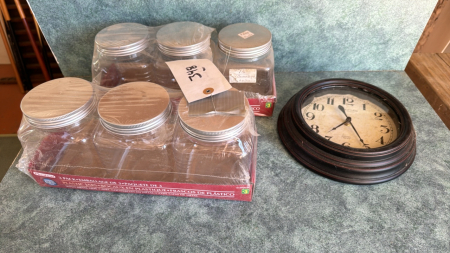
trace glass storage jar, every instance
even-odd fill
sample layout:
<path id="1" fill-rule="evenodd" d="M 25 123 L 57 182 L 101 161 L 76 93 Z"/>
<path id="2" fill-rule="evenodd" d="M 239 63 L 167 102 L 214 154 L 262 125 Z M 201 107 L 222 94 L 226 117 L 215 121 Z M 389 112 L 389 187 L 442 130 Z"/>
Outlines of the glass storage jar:
<path id="1" fill-rule="evenodd" d="M 266 28 L 260 25 L 249 23 L 240 23 L 226 26 L 219 32 L 218 39 L 218 49 L 213 62 L 229 81 L 232 87 L 246 92 L 247 97 L 258 97 L 257 94 L 264 95 L 273 95 L 274 69 L 274 57 L 272 45 L 272 36 L 270 31 Z"/>
<path id="2" fill-rule="evenodd" d="M 79 175 L 105 176 L 105 172 L 100 169 L 102 165 L 93 145 L 93 132 L 98 122 L 96 118 L 96 103 L 93 88 L 90 82 L 77 78 L 68 77 L 49 81 L 36 87 L 26 94 L 21 103 L 21 109 L 23 113 L 23 118 L 18 133 L 24 151 L 19 163 L 19 168 L 26 173 L 28 169 L 66 174 Z"/>
<path id="3" fill-rule="evenodd" d="M 95 46 L 92 64 L 92 79 L 95 88 L 100 97 L 110 89 L 124 83 L 139 81 L 151 81 L 152 57 L 153 48 L 150 44 L 150 35 L 148 27 L 144 25 L 135 23 L 120 23 L 105 28 L 98 33 L 95 38 Z"/>
<path id="4" fill-rule="evenodd" d="M 245 115 L 233 115 L 217 114 L 197 116 L 189 116 L 189 109 L 187 101 L 184 97 L 180 102 L 178 109 L 178 118 L 174 134 L 175 170 L 175 181 L 185 183 L 222 184 L 245 184 L 250 183 L 250 171 L 252 160 L 252 156 L 256 135 L 256 133 L 253 114 L 247 101 Z"/>
<path id="5" fill-rule="evenodd" d="M 107 92 L 98 103 L 99 124 L 95 132 L 94 142 L 103 163 L 109 170 L 117 172 L 115 179 L 154 181 L 172 181 L 172 170 L 174 161 L 172 147 L 172 138 L 175 119 L 172 110 L 172 104 L 166 89 L 156 84 L 148 82 L 131 82 L 114 88 Z"/>
<path id="6" fill-rule="evenodd" d="M 154 66 L 154 82 L 167 88 L 181 90 L 166 62 L 171 61 L 193 59 L 208 59 L 213 61 L 212 51 L 210 45 L 211 34 L 214 29 L 195 22 L 175 22 L 164 26 L 156 33 L 156 37 L 158 50 Z"/>

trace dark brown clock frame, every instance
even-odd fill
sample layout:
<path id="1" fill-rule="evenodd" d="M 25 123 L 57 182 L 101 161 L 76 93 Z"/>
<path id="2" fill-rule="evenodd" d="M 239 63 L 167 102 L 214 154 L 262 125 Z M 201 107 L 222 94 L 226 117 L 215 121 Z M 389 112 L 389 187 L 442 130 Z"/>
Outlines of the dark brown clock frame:
<path id="1" fill-rule="evenodd" d="M 314 172 L 334 180 L 346 183 L 359 184 L 374 184 L 389 181 L 401 175 L 410 167 L 414 160 L 416 152 L 416 137 L 412 122 L 408 112 L 398 99 L 378 87 L 360 81 L 348 79 L 327 79 L 311 83 L 294 95 L 282 109 L 277 122 L 277 130 L 281 141 L 292 156 L 302 164 Z M 384 146 L 371 149 L 359 149 L 345 146 L 329 141 L 316 133 L 308 126 L 301 113 L 301 106 L 308 96 L 318 90 L 345 87 L 361 90 L 381 100 L 392 109 L 398 118 L 399 124 L 397 139 Z"/>

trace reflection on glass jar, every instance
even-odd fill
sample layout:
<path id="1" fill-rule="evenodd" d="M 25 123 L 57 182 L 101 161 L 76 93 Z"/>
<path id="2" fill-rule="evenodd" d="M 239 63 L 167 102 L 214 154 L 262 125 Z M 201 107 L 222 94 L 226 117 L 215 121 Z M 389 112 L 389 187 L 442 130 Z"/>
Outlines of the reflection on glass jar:
<path id="1" fill-rule="evenodd" d="M 255 138 L 255 128 L 253 115 L 247 102 L 246 107 L 246 111 L 245 115 L 230 115 L 216 114 L 200 116 L 189 116 L 189 110 L 187 101 L 184 97 L 180 102 L 178 109 L 179 118 L 176 125 L 174 135 L 175 167 L 175 181 L 187 183 L 220 184 L 245 184 L 250 183 L 250 174 L 251 160 Z"/>
<path id="2" fill-rule="evenodd" d="M 272 44 L 272 35 L 268 29 L 260 25 L 248 23 L 238 23 L 223 28 L 219 33 L 218 39 L 219 43 L 217 53 L 214 58 L 214 62 L 219 69 L 229 81 L 233 87 L 246 92 L 247 97 L 257 97 L 257 94 L 264 95 L 269 95 L 273 94 L 274 67 L 274 58 Z"/>
<path id="3" fill-rule="evenodd" d="M 105 28 L 98 33 L 95 38 L 95 46 L 92 64 L 92 73 L 94 86 L 100 97 L 110 89 L 124 83 L 139 81 L 151 81 L 152 58 L 151 56 L 153 49 L 150 45 L 150 34 L 147 26 L 135 23 L 120 23 Z"/>
<path id="4" fill-rule="evenodd" d="M 117 172 L 115 178 L 119 179 L 153 181 L 172 181 L 173 156 L 172 145 L 172 138 L 175 118 L 172 112 L 172 104 L 168 94 L 164 88 L 156 84 L 147 82 L 131 82 L 112 89 L 101 98 L 98 105 L 98 113 L 101 121 L 95 132 L 94 142 L 103 163 L 108 170 Z"/>
<path id="5" fill-rule="evenodd" d="M 21 169 L 28 170 L 28 169 L 75 175 L 90 175 L 95 169 L 103 167 L 92 143 L 93 131 L 97 124 L 95 108 L 96 104 L 93 89 L 90 83 L 82 79 L 69 77 L 67 78 L 55 79 L 37 86 L 24 97 L 21 103 L 21 108 L 24 116 L 18 132 L 18 136 L 24 151 L 19 164 Z"/>
<path id="6" fill-rule="evenodd" d="M 166 62 L 169 61 L 193 59 L 208 59 L 212 61 L 213 57 L 210 45 L 211 32 L 215 30 L 195 22 L 176 22 L 164 26 L 157 32 L 156 36 L 158 47 L 158 51 L 154 66 L 154 72 L 155 76 L 153 81 L 165 87 L 172 89 L 180 89 L 180 88 Z"/>

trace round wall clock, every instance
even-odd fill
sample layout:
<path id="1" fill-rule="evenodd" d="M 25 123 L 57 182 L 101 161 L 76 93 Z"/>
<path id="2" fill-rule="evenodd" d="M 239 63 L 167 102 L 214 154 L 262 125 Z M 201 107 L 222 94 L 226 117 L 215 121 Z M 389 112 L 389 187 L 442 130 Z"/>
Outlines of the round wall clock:
<path id="1" fill-rule="evenodd" d="M 329 79 L 312 83 L 293 96 L 283 108 L 279 116 L 277 130 L 283 144 L 295 159 L 316 173 L 341 182 L 357 184 L 370 184 L 381 183 L 396 178 L 402 174 L 410 167 L 414 160 L 416 151 L 416 137 L 410 116 L 404 106 L 394 97 L 385 91 L 372 85 L 359 81 L 347 79 Z"/>

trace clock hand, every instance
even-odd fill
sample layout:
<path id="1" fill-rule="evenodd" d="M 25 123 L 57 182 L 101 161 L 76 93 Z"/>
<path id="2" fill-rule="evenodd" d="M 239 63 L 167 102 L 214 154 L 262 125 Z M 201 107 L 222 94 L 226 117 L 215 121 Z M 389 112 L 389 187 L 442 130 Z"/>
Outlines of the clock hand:
<path id="1" fill-rule="evenodd" d="M 357 135 L 359 139 L 363 145 L 366 145 L 363 140 L 360 136 L 352 123 L 351 121 L 350 124 Z"/>
<path id="2" fill-rule="evenodd" d="M 338 128 L 343 125 L 351 122 L 351 117 L 347 117 L 345 121 L 337 126 L 333 128 L 328 132 L 330 132 L 337 129 Z"/>
<path id="3" fill-rule="evenodd" d="M 341 110 L 346 117 L 349 118 L 346 113 L 344 108 L 341 104 L 340 106 L 339 104 L 338 109 Z"/>
<path id="4" fill-rule="evenodd" d="M 351 119 L 352 118 L 348 117 L 343 106 L 341 104 L 340 106 L 339 104 L 338 109 L 342 111 L 344 115 L 348 118 L 350 118 L 350 121 L 349 122 L 351 126 L 355 132 L 361 142 L 364 146 L 366 145 L 363 140 L 360 136 L 353 124 L 352 125 Z"/>

